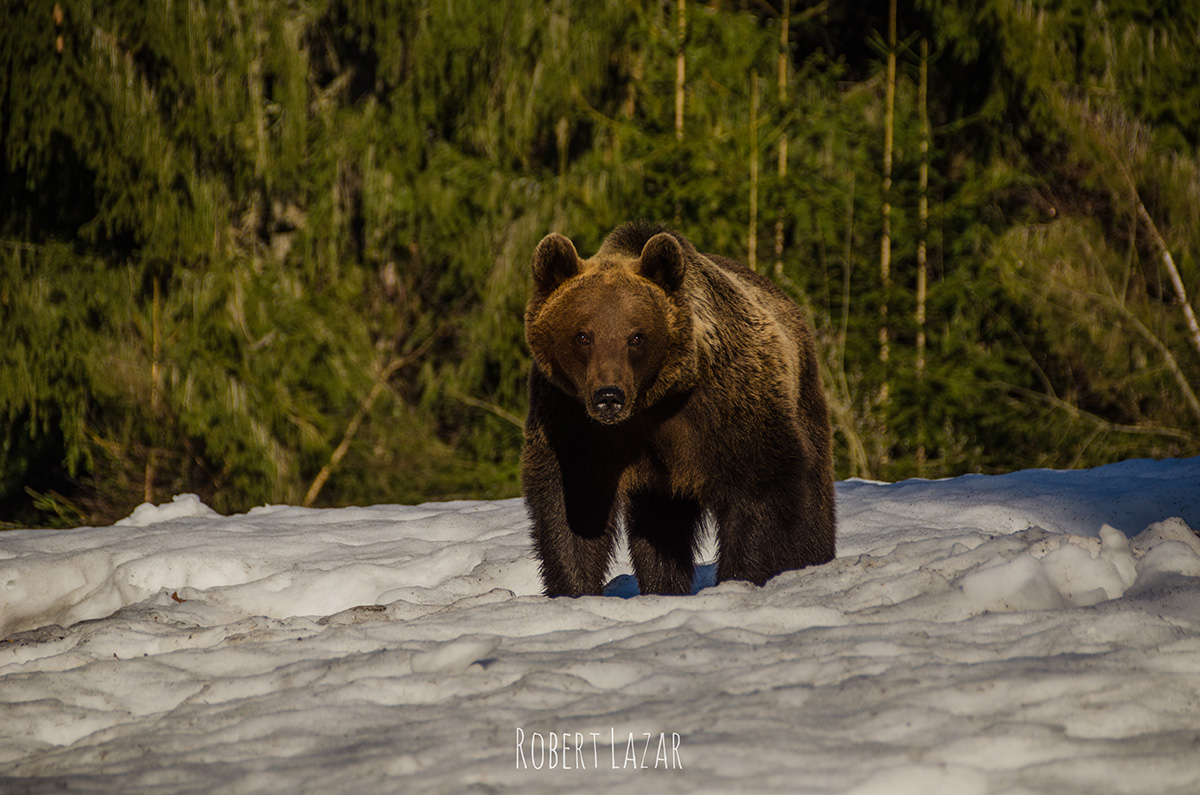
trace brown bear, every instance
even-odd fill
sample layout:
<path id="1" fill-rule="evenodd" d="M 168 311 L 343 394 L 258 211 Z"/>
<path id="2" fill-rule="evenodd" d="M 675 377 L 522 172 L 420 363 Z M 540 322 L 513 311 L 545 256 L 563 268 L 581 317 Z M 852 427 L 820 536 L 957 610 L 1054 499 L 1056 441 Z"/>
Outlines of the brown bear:
<path id="1" fill-rule="evenodd" d="M 569 238 L 552 233 L 539 242 L 532 261 L 533 288 L 524 321 L 533 359 L 522 463 L 522 485 L 547 596 L 601 594 L 622 522 L 641 593 L 690 594 L 700 525 L 707 511 L 717 527 L 717 581 L 746 580 L 761 585 L 778 573 L 828 561 L 835 556 L 835 515 L 830 422 L 820 380 L 813 337 L 798 307 L 773 283 L 732 259 L 699 253 L 685 237 L 662 226 L 638 222 L 617 227 L 591 259 L 581 260 Z"/>

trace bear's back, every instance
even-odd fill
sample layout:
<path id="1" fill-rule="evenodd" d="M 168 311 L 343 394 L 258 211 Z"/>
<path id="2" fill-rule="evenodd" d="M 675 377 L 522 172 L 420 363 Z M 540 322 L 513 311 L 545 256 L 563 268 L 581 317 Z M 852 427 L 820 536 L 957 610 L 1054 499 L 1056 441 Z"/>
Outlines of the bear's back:
<path id="1" fill-rule="evenodd" d="M 729 280 L 735 289 L 761 310 L 767 312 L 773 320 L 785 328 L 792 341 L 801 349 L 809 348 L 811 333 L 798 306 L 786 293 L 767 277 L 754 271 L 742 262 L 718 255 L 703 254 L 699 255 L 713 264 L 724 279 Z"/>

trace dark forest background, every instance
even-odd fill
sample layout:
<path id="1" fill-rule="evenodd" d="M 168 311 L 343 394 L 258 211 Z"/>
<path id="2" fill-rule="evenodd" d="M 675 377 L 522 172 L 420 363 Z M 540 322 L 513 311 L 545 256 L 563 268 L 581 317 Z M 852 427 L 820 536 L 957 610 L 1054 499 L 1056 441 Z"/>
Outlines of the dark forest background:
<path id="1" fill-rule="evenodd" d="M 838 474 L 890 480 L 1200 454 L 1200 334 L 1193 312 L 1200 294 L 1200 3 L 1159 0 L 821 0 L 508 0 L 171 0 L 17 0 L 0 6 L 0 518 L 6 525 L 108 523 L 143 502 L 190 490 L 224 513 L 267 502 L 324 505 L 515 496 L 528 361 L 521 324 L 532 248 L 549 230 L 567 233 L 586 255 L 621 221 L 642 217 L 671 223 L 705 250 L 740 258 L 772 277 L 807 310 L 817 331 L 836 433 Z"/>

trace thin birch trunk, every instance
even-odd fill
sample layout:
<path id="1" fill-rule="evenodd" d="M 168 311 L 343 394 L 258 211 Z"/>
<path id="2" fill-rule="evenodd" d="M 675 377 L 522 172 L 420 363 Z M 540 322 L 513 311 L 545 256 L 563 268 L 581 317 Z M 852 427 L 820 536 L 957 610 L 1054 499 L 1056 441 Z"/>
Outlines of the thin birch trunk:
<path id="1" fill-rule="evenodd" d="M 790 12 L 790 0 L 784 0 L 781 23 L 780 44 L 778 59 L 778 99 L 781 116 L 785 115 L 787 104 L 787 74 Z M 783 274 L 784 222 L 784 207 L 782 202 L 777 206 L 775 229 L 774 246 L 775 262 L 774 269 L 776 278 L 781 279 Z M 788 137 L 786 130 L 781 133 L 779 144 L 777 172 L 781 188 L 785 183 L 787 171 Z"/>
<path id="2" fill-rule="evenodd" d="M 757 233 L 759 157 L 758 148 L 758 70 L 752 70 L 751 78 L 750 129 L 750 213 L 748 235 L 748 263 L 751 270 L 757 271 Z"/>
<path id="3" fill-rule="evenodd" d="M 885 104 L 882 203 L 882 225 L 880 267 L 881 288 L 879 340 L 879 357 L 882 368 L 882 382 L 878 393 L 879 419 L 881 427 L 879 453 L 881 466 L 889 462 L 889 433 L 886 409 L 890 398 L 889 360 L 890 356 L 889 297 L 891 282 L 891 213 L 890 194 L 892 178 L 895 91 L 896 83 L 896 0 L 889 0 L 889 15 L 887 74 L 885 90 Z"/>
<path id="4" fill-rule="evenodd" d="M 677 7 L 677 45 L 675 99 L 675 131 L 677 141 L 683 141 L 685 64 L 684 44 L 686 36 L 686 0 L 678 0 Z"/>
<path id="5" fill-rule="evenodd" d="M 919 234 L 917 250 L 916 322 L 917 326 L 915 375 L 918 384 L 922 384 L 925 378 L 927 273 L 928 184 L 929 164 L 930 132 L 927 103 L 928 57 L 928 40 L 922 37 L 920 48 L 918 106 L 920 133 L 920 154 L 918 216 Z M 923 408 L 918 414 L 918 442 L 916 457 L 919 474 L 923 474 L 926 459 L 925 436 L 925 413 Z"/>
<path id="6" fill-rule="evenodd" d="M 675 105 L 675 132 L 677 142 L 682 142 L 684 138 L 683 126 L 684 122 L 684 90 L 686 69 L 684 47 L 686 36 L 686 0 L 678 0 L 677 7 L 677 45 L 676 68 Z M 674 223 L 677 228 L 681 225 L 682 208 L 680 203 L 676 202 L 674 208 Z"/>
<path id="7" fill-rule="evenodd" d="M 153 286 L 151 327 L 151 413 L 152 423 L 157 424 L 162 413 L 161 340 L 162 336 L 161 321 L 161 277 L 156 275 L 153 280 Z M 157 455 L 155 444 L 152 437 L 148 451 L 144 474 L 144 487 L 143 502 L 153 503 L 155 496 L 154 484 L 156 475 Z"/>
<path id="8" fill-rule="evenodd" d="M 1191 341 L 1196 350 L 1200 354 L 1200 326 L 1190 303 L 1183 281 L 1167 244 L 1137 193 L 1135 186 L 1134 194 L 1138 202 L 1137 208 L 1139 216 L 1145 225 L 1160 252 L 1163 263 L 1167 270 L 1177 294 L 1186 323 L 1191 334 Z"/>
<path id="9" fill-rule="evenodd" d="M 894 111 L 896 75 L 896 0 L 890 0 L 889 7 L 888 49 L 885 103 L 882 202 L 882 228 L 880 270 L 882 297 L 880 306 L 879 355 L 881 363 L 887 364 L 890 353 L 890 338 L 888 322 L 888 294 L 891 279 L 890 275 L 891 263 L 890 193 L 892 178 Z M 888 398 L 888 383 L 886 372 L 880 395 L 882 403 Z"/>

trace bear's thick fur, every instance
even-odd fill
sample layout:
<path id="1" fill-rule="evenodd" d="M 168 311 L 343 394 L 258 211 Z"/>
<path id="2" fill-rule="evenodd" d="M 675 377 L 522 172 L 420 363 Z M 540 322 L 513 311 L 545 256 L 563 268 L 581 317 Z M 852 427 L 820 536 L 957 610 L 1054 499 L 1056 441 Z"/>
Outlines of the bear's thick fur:
<path id="1" fill-rule="evenodd" d="M 704 513 L 710 512 L 717 526 L 717 581 L 747 580 L 761 585 L 778 573 L 832 560 L 835 554 L 835 517 L 830 425 L 811 333 L 798 307 L 772 283 L 735 260 L 699 253 L 684 236 L 658 225 L 631 222 L 612 231 L 594 257 L 581 261 L 571 240 L 553 233 L 540 242 L 533 257 L 533 287 L 524 322 L 533 360 L 522 464 L 523 490 L 547 596 L 601 594 L 622 518 L 641 593 L 690 594 L 698 532 Z"/>

